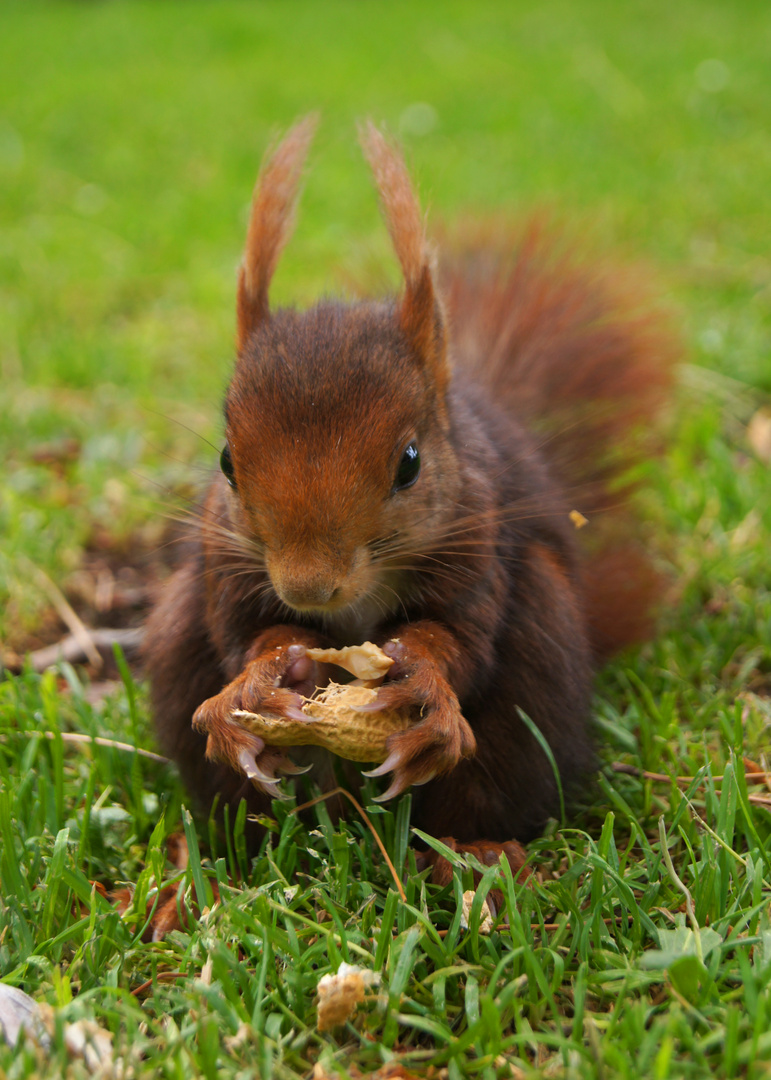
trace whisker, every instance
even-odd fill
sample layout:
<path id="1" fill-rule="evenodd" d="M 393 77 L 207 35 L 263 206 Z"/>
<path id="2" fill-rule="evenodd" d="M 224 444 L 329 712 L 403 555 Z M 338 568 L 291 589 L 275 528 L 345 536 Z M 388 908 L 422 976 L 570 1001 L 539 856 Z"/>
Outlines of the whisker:
<path id="1" fill-rule="evenodd" d="M 176 425 L 192 434 L 202 442 L 209 447 L 219 456 L 220 448 L 219 448 L 193 428 L 176 418 L 145 406 L 145 412 L 160 418 L 168 422 Z"/>
<path id="2" fill-rule="evenodd" d="M 402 608 L 405 619 L 407 616 L 407 609 L 403 599 L 396 590 L 385 582 L 381 582 L 381 586 L 393 595 L 397 602 L 397 606 Z M 387 604 L 375 593 L 376 602 L 380 601 L 382 605 L 381 610 L 384 616 L 387 616 L 388 612 Z"/>

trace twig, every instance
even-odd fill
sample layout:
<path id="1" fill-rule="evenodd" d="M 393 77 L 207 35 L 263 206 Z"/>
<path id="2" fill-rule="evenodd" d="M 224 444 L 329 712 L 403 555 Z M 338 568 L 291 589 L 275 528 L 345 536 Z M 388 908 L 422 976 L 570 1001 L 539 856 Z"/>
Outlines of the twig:
<path id="1" fill-rule="evenodd" d="M 611 767 L 615 773 L 635 776 L 659 783 L 669 783 L 674 782 L 682 787 L 688 787 L 696 778 L 692 776 L 679 776 L 675 777 L 643 770 L 633 765 L 619 762 L 613 762 Z M 771 775 L 768 771 L 762 770 L 753 764 L 753 769 L 745 769 L 744 775 L 746 780 L 752 783 L 762 783 L 771 788 Z M 748 793 L 747 798 L 751 804 L 761 806 L 771 811 L 771 795 Z M 720 783 L 725 779 L 723 775 L 710 777 L 714 783 Z M 705 786 L 706 779 L 699 782 L 699 787 Z"/>
<path id="2" fill-rule="evenodd" d="M 292 814 L 298 813 L 328 799 L 341 794 L 348 798 L 360 815 L 370 830 L 391 873 L 397 889 L 403 902 L 407 900 L 406 895 L 400 879 L 383 843 L 364 809 L 351 793 L 344 788 L 337 787 L 293 809 Z"/>
<path id="3" fill-rule="evenodd" d="M 163 764 L 171 764 L 170 759 L 155 753 L 130 744 L 103 737 L 92 736 L 81 733 L 62 732 L 58 733 L 64 742 L 76 744 L 93 744 L 122 751 L 135 753 L 142 757 Z M 49 731 L 28 731 L 18 731 L 17 734 L 30 738 L 40 735 L 50 740 L 57 738 L 57 733 Z"/>
<path id="4" fill-rule="evenodd" d="M 35 672 L 40 673 L 58 662 L 81 663 L 86 659 L 91 659 L 80 637 L 72 632 L 53 644 L 28 653 L 27 660 Z M 101 628 L 88 631 L 90 642 L 98 650 L 110 651 L 116 643 L 126 653 L 130 655 L 139 650 L 143 639 L 143 632 L 141 628 Z M 24 660 L 20 657 L 12 663 L 6 662 L 6 666 L 22 670 Z"/>
<path id="5" fill-rule="evenodd" d="M 162 972 L 155 975 L 155 980 L 151 979 L 146 981 L 130 992 L 132 996 L 138 996 L 150 989 L 153 985 L 154 981 L 172 981 L 188 977 L 185 973 L 179 972 Z"/>
<path id="6" fill-rule="evenodd" d="M 66 599 L 61 591 L 45 572 L 25 557 L 23 561 L 27 564 L 39 586 L 48 596 L 60 617 L 73 635 L 78 641 L 89 660 L 96 668 L 100 668 L 103 663 L 102 658 L 95 646 L 90 632 Z"/>
<path id="7" fill-rule="evenodd" d="M 771 809 L 771 795 L 752 794 L 748 793 L 747 798 L 750 803 Z"/>
<path id="8" fill-rule="evenodd" d="M 542 924 L 539 922 L 530 922 L 530 930 L 537 931 L 554 932 L 558 930 L 562 924 L 554 922 L 547 922 Z M 604 917 L 601 921 L 607 926 L 616 925 L 625 921 L 628 923 L 634 920 L 630 912 L 625 918 L 618 916 L 612 918 Z M 444 938 L 449 934 L 449 929 L 442 929 L 435 931 L 440 938 Z M 503 928 L 509 928 L 509 924 L 507 919 L 501 924 Z M 569 926 L 573 925 L 569 918 L 564 925 Z"/>
<path id="9" fill-rule="evenodd" d="M 646 771 L 633 765 L 620 762 L 613 762 L 611 767 L 615 773 L 630 775 L 658 782 L 674 782 L 680 785 L 687 786 L 695 780 L 694 776 L 673 776 Z M 751 782 L 767 782 L 769 778 L 769 773 L 762 771 L 747 772 L 745 774 L 745 779 Z M 719 783 L 724 779 L 723 775 L 711 776 L 712 782 Z M 701 780 L 700 787 L 705 784 L 707 780 Z"/>

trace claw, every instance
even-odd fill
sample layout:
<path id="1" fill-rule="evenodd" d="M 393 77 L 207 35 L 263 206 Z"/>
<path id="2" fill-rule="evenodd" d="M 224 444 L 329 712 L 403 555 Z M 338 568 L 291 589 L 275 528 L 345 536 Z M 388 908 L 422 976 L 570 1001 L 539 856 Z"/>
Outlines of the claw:
<path id="1" fill-rule="evenodd" d="M 384 802 L 400 794 L 410 786 L 421 786 L 433 780 L 437 774 L 437 770 L 431 769 L 425 775 L 413 780 L 409 780 L 397 773 L 388 789 L 381 795 L 372 800 L 377 803 Z M 401 762 L 401 756 L 396 750 L 377 769 L 362 773 L 362 775 L 369 778 L 383 775 L 398 768 Z"/>
<path id="2" fill-rule="evenodd" d="M 280 777 L 273 777 L 269 776 L 257 767 L 251 767 L 246 773 L 247 778 L 253 782 L 256 782 L 263 786 L 268 786 L 280 783 Z"/>
<path id="3" fill-rule="evenodd" d="M 258 789 L 266 794 L 272 799 L 276 799 L 280 801 L 290 801 L 292 797 L 284 792 L 280 785 L 280 780 L 263 781 L 255 778 L 253 782 Z"/>
<path id="4" fill-rule="evenodd" d="M 292 800 L 292 796 L 285 793 L 280 787 L 278 783 L 274 784 L 266 785 L 262 789 L 273 798 L 274 798 L 280 801 L 287 802 Z"/>
<path id="5" fill-rule="evenodd" d="M 412 781 L 412 786 L 420 786 L 424 785 L 428 783 L 435 778 L 437 774 L 437 770 L 434 769 L 429 771 L 426 775 L 418 779 Z"/>
<path id="6" fill-rule="evenodd" d="M 271 785 L 279 782 L 278 777 L 271 777 L 264 773 L 256 764 L 254 756 L 254 752 L 252 748 L 246 749 L 241 750 L 238 756 L 238 762 L 248 779 L 253 781 L 256 780 L 261 784 Z"/>
<path id="7" fill-rule="evenodd" d="M 387 707 L 387 703 L 383 698 L 382 694 L 378 693 L 376 697 L 367 703 L 351 705 L 351 708 L 356 711 L 365 713 L 377 711 Z"/>
<path id="8" fill-rule="evenodd" d="M 294 776 L 299 775 L 303 775 L 309 772 L 313 767 L 312 763 L 303 767 L 299 766 L 288 757 L 281 763 L 280 770 L 283 774 Z"/>
<path id="9" fill-rule="evenodd" d="M 401 794 L 409 785 L 407 781 L 401 777 L 397 776 L 385 792 L 379 796 L 375 797 L 372 801 L 379 804 L 387 801 Z"/>
<path id="10" fill-rule="evenodd" d="M 299 708 L 290 706 L 285 709 L 283 714 L 288 718 L 307 723 L 312 721 L 310 717 Z"/>
<path id="11" fill-rule="evenodd" d="M 393 751 L 388 756 L 383 763 L 374 769 L 369 771 L 363 771 L 362 775 L 367 778 L 376 778 L 384 775 L 392 771 L 400 764 L 402 755 L 399 751 Z"/>

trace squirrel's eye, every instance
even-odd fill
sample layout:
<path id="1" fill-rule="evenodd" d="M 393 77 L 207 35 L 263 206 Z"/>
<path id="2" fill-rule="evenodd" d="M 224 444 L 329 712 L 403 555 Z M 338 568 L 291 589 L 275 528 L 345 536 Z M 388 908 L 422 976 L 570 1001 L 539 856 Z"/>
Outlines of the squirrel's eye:
<path id="1" fill-rule="evenodd" d="M 407 445 L 402 455 L 396 474 L 393 491 L 400 491 L 413 485 L 419 477 L 421 463 L 417 444 L 414 440 Z"/>
<path id="2" fill-rule="evenodd" d="M 229 485 L 234 489 L 236 488 L 236 483 L 233 463 L 231 457 L 229 445 L 226 443 L 220 455 L 220 467 Z"/>

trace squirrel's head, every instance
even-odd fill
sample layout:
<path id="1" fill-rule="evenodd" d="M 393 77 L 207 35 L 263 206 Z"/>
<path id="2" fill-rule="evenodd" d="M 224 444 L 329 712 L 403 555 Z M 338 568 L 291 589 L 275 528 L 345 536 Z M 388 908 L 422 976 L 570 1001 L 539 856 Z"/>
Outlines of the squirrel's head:
<path id="1" fill-rule="evenodd" d="M 222 470 L 230 486 L 231 519 L 260 549 L 275 592 L 292 610 L 334 614 L 373 600 L 385 611 L 393 609 L 406 590 L 393 587 L 408 576 L 426 538 L 439 531 L 458 494 L 458 467 L 450 439 L 446 399 L 449 377 L 443 310 L 436 293 L 419 207 L 400 154 L 371 123 L 361 135 L 405 282 L 400 297 L 387 302 L 322 303 L 304 312 L 269 309 L 268 288 L 281 250 L 289 235 L 304 160 L 315 125 L 309 118 L 294 128 L 265 163 L 255 191 L 237 297 L 237 364 L 225 405 L 227 443 L 222 456 Z"/>

